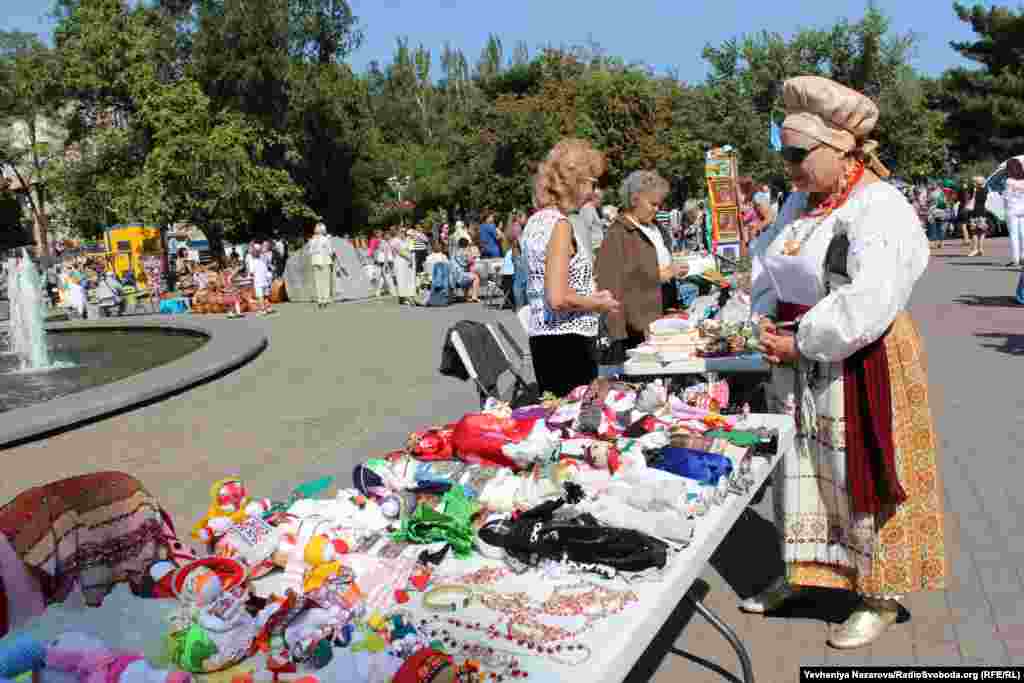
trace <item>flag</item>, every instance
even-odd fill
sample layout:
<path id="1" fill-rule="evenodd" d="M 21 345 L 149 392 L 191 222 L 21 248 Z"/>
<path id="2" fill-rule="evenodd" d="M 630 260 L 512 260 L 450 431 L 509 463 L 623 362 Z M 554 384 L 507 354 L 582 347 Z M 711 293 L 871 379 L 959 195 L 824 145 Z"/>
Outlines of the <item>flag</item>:
<path id="1" fill-rule="evenodd" d="M 782 147 L 781 136 L 781 129 L 774 121 L 773 115 L 770 120 L 770 147 L 775 151 L 781 151 Z"/>

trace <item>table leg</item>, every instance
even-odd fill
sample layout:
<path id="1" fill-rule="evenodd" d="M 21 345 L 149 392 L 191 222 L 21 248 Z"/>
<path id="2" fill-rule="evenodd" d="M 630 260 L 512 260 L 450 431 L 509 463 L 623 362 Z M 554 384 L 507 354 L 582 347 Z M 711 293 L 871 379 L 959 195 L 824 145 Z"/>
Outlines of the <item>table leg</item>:
<path id="1" fill-rule="evenodd" d="M 734 631 L 700 600 L 687 594 L 685 597 L 702 616 L 726 639 L 736 652 L 739 659 L 742 671 L 742 676 L 744 683 L 754 683 L 754 678 L 750 656 L 745 647 Z"/>

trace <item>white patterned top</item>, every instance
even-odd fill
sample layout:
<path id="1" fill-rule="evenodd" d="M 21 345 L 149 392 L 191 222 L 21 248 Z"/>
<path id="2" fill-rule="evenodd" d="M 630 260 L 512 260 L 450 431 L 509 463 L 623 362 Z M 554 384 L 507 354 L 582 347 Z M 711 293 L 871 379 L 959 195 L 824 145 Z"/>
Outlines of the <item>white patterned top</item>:
<path id="1" fill-rule="evenodd" d="M 588 337 L 596 337 L 598 330 L 598 316 L 594 313 L 578 311 L 560 312 L 553 310 L 548 303 L 545 288 L 545 276 L 547 248 L 555 225 L 561 220 L 567 220 L 566 216 L 556 208 L 547 208 L 537 212 L 527 222 L 521 239 L 524 259 L 528 270 L 526 294 L 530 311 L 528 332 L 530 336 L 577 334 Z M 576 253 L 570 260 L 568 271 L 570 287 L 578 296 L 591 296 L 594 292 L 593 266 L 578 247 Z"/>

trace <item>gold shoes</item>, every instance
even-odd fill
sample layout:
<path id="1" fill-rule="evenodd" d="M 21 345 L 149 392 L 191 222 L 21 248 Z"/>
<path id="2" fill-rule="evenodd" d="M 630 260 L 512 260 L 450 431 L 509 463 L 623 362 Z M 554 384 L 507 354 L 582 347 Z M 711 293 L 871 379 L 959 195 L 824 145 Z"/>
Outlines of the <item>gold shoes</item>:
<path id="1" fill-rule="evenodd" d="M 739 605 L 739 609 L 749 613 L 762 614 L 779 609 L 786 601 L 800 593 L 803 589 L 799 587 L 790 585 L 784 576 L 778 579 L 767 588 L 755 596 L 742 601 Z"/>
<path id="2" fill-rule="evenodd" d="M 837 649 L 853 649 L 867 646 L 879 638 L 886 630 L 890 626 L 896 622 L 899 616 L 899 605 L 896 601 L 865 598 L 863 604 L 854 611 L 850 616 L 834 633 L 828 640 L 828 644 Z"/>

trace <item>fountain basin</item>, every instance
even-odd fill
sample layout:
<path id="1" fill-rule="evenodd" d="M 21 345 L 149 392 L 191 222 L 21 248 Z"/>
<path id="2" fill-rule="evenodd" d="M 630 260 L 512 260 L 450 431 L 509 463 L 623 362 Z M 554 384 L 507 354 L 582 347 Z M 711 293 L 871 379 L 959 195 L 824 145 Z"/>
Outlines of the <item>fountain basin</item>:
<path id="1" fill-rule="evenodd" d="M 0 376 L 0 396 L 5 394 L 4 385 L 28 387 L 21 397 L 0 399 L 0 449 L 60 432 L 175 394 L 231 371 L 259 355 L 267 344 L 266 335 L 250 321 L 213 318 L 155 317 L 148 318 L 98 320 L 93 322 L 50 324 L 46 329 L 57 361 L 68 359 L 68 352 L 79 354 L 80 367 Z M 75 376 L 82 380 L 83 386 L 66 386 Z M 8 360 L 0 356 L 0 371 L 7 371 Z M 23 406 L 30 394 L 42 401 Z M 123 352 L 118 363 L 118 341 Z M 9 406 L 18 405 L 4 410 L 5 399 Z M 46 400 L 47 391 L 54 395 Z"/>

